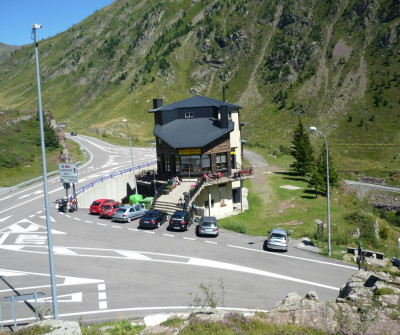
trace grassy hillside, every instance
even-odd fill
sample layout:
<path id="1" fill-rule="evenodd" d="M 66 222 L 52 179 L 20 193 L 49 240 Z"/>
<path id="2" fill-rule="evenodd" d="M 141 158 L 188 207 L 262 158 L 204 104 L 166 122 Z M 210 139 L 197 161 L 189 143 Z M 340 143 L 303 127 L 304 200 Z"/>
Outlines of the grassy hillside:
<path id="1" fill-rule="evenodd" d="M 67 129 L 116 141 L 127 136 L 122 119 L 128 119 L 136 144 L 152 140 L 153 118 L 148 112 L 154 98 L 164 98 L 164 105 L 198 93 L 222 100 L 222 88 L 226 85 L 228 101 L 242 105 L 243 136 L 250 146 L 265 148 L 272 152 L 284 151 L 290 145 L 294 128 L 301 117 L 305 126 L 315 125 L 326 135 L 339 170 L 350 176 L 365 174 L 387 177 L 394 183 L 399 181 L 399 130 L 400 121 L 398 88 L 400 80 L 400 54 L 399 50 L 400 6 L 397 0 L 378 0 L 373 2 L 362 0 L 330 1 L 306 0 L 230 1 L 192 0 L 170 1 L 118 0 L 61 34 L 39 42 L 43 108 L 52 112 L 58 122 L 67 122 Z M 34 44 L 17 49 L 5 60 L 0 60 L 0 110 L 7 115 L 9 110 L 24 112 L 37 109 Z"/>

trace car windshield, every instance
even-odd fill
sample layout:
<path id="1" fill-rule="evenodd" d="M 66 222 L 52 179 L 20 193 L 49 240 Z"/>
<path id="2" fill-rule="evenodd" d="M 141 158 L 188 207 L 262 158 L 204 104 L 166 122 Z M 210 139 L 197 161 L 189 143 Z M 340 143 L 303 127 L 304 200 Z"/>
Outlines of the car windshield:
<path id="1" fill-rule="evenodd" d="M 174 220 L 183 220 L 184 217 L 181 215 L 173 215 L 172 218 Z"/>
<path id="2" fill-rule="evenodd" d="M 100 202 L 95 201 L 91 204 L 94 206 L 99 206 L 100 204 Z"/>
<path id="3" fill-rule="evenodd" d="M 142 216 L 145 218 L 152 218 L 156 216 L 155 213 L 147 212 Z"/>
<path id="4" fill-rule="evenodd" d="M 285 240 L 286 238 L 286 236 L 284 234 L 274 233 L 272 235 L 271 233 L 271 238 L 281 240 Z"/>
<path id="5" fill-rule="evenodd" d="M 100 208 L 105 209 L 110 209 L 110 205 L 104 205 Z"/>
<path id="6" fill-rule="evenodd" d="M 120 208 L 115 212 L 117 212 L 124 213 L 126 209 Z"/>

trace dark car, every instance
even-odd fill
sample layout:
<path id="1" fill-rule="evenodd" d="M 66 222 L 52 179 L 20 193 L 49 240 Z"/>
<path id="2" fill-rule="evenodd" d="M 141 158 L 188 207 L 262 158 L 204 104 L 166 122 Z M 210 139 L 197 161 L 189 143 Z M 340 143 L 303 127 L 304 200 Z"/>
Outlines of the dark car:
<path id="1" fill-rule="evenodd" d="M 288 249 L 289 240 L 289 236 L 286 230 L 285 229 L 275 228 L 270 231 L 269 236 L 266 243 L 267 249 L 280 250 L 287 251 Z"/>
<path id="2" fill-rule="evenodd" d="M 203 236 L 207 235 L 211 235 L 217 237 L 219 234 L 219 229 L 218 220 L 213 216 L 203 216 L 200 221 L 198 227 L 198 234 Z"/>
<path id="3" fill-rule="evenodd" d="M 168 213 L 161 211 L 157 210 L 153 210 L 151 211 L 147 211 L 142 217 L 139 221 L 139 227 L 143 228 L 144 227 L 149 227 L 153 228 L 157 227 L 158 228 L 165 222 L 169 220 L 169 216 Z"/>
<path id="4" fill-rule="evenodd" d="M 98 199 L 94 201 L 93 202 L 90 206 L 90 213 L 93 214 L 100 214 L 101 212 L 101 207 L 104 203 L 109 202 L 115 201 L 111 199 Z"/>
<path id="5" fill-rule="evenodd" d="M 171 230 L 188 230 L 189 226 L 193 223 L 193 217 L 191 212 L 187 211 L 175 211 L 170 220 L 169 219 L 169 224 L 168 228 Z"/>
<path id="6" fill-rule="evenodd" d="M 71 131 L 71 136 L 77 136 L 77 132 L 73 131 L 72 133 Z"/>

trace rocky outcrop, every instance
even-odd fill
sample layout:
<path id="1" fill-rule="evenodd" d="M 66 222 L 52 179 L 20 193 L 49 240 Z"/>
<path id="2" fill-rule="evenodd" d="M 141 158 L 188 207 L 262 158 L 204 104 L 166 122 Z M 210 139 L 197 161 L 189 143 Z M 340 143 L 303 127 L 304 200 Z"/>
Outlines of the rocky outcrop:
<path id="1" fill-rule="evenodd" d="M 78 322 L 69 321 L 53 320 L 43 320 L 45 321 L 40 321 L 32 323 L 26 326 L 27 331 L 30 335 L 29 328 L 37 327 L 39 326 L 42 328 L 49 326 L 51 329 L 51 331 L 47 333 L 44 334 L 49 335 L 81 335 L 82 333 Z"/>
<path id="2" fill-rule="evenodd" d="M 341 290 L 336 302 L 324 303 L 319 301 L 315 292 L 308 292 L 304 298 L 295 293 L 291 293 L 284 299 L 276 304 L 275 308 L 268 313 L 267 320 L 277 324 L 285 324 L 290 323 L 302 326 L 311 327 L 332 333 L 339 332 L 347 334 L 400 334 L 400 278 L 383 272 L 377 273 L 360 271 L 356 272 Z"/>

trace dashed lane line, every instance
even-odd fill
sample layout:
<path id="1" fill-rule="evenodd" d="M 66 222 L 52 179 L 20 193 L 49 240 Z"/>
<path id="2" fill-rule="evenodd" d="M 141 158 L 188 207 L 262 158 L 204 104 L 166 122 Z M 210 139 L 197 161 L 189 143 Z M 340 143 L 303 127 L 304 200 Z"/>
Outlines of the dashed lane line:
<path id="1" fill-rule="evenodd" d="M 207 241 L 203 241 L 206 243 L 213 244 L 219 244 L 217 242 L 211 241 L 206 240 Z"/>
<path id="2" fill-rule="evenodd" d="M 114 225 L 110 227 L 115 228 L 122 229 L 122 227 L 120 226 L 114 226 Z"/>
<path id="3" fill-rule="evenodd" d="M 175 235 L 167 234 L 163 234 L 163 236 L 171 237 L 175 237 Z"/>

